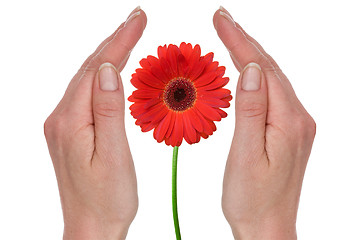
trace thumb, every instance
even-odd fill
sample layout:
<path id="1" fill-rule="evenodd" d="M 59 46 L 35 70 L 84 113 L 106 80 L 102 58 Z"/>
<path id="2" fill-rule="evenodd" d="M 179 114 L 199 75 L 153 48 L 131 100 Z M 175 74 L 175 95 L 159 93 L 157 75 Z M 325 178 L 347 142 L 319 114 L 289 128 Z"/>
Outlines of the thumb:
<path id="1" fill-rule="evenodd" d="M 267 86 L 265 77 L 259 65 L 255 63 L 249 63 L 243 70 L 239 78 L 236 96 L 236 108 L 235 106 L 236 116 L 235 131 L 234 140 L 239 143 L 242 148 L 248 150 L 246 151 L 258 150 L 259 147 L 263 147 L 265 143 L 265 133 L 267 110 Z"/>
<path id="2" fill-rule="evenodd" d="M 93 109 L 95 133 L 95 142 L 97 151 L 103 149 L 117 149 L 120 142 L 127 143 L 124 125 L 124 94 L 122 82 L 119 74 L 115 67 L 110 63 L 103 63 L 99 68 L 93 86 Z"/>

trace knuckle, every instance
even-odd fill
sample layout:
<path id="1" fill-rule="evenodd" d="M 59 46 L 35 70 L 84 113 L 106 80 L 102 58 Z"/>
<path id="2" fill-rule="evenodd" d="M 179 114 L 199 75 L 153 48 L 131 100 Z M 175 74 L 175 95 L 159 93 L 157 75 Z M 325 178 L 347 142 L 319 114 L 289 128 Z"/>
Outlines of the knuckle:
<path id="1" fill-rule="evenodd" d="M 315 120 L 310 116 L 309 115 L 308 124 L 308 129 L 312 137 L 315 137 L 316 133 L 316 128 L 317 128 Z"/>
<path id="2" fill-rule="evenodd" d="M 314 137 L 316 133 L 316 124 L 312 117 L 309 115 L 302 115 L 295 118 L 295 121 L 293 121 L 293 126 L 296 132 L 301 135 Z"/>
<path id="3" fill-rule="evenodd" d="M 46 138 L 49 138 L 53 127 L 53 125 L 51 117 L 48 117 L 44 123 L 44 134 Z"/>
<path id="4" fill-rule="evenodd" d="M 60 115 L 52 116 L 51 114 L 47 119 L 44 124 L 44 133 L 47 140 L 58 138 L 64 131 L 67 127 L 66 120 L 64 116 Z"/>
<path id="5" fill-rule="evenodd" d="M 241 116 L 250 118 L 263 116 L 266 115 L 266 111 L 267 107 L 266 104 L 262 103 L 254 102 L 250 102 L 245 100 L 245 101 L 240 102 L 238 105 L 238 109 L 240 113 Z"/>
<path id="6" fill-rule="evenodd" d="M 125 42 L 121 41 L 119 43 L 120 47 L 124 49 L 124 51 L 129 52 L 129 54 L 132 50 L 131 46 Z"/>
<path id="7" fill-rule="evenodd" d="M 94 114 L 95 116 L 108 117 L 112 118 L 114 117 L 118 117 L 120 116 L 123 109 L 123 105 L 114 100 L 111 101 L 103 103 L 96 103 L 94 106 Z"/>
<path id="8" fill-rule="evenodd" d="M 95 74 L 96 74 L 97 71 L 103 60 L 101 56 L 99 54 L 98 56 L 94 53 L 86 60 L 80 68 L 77 73 L 78 75 L 91 76 Z"/>

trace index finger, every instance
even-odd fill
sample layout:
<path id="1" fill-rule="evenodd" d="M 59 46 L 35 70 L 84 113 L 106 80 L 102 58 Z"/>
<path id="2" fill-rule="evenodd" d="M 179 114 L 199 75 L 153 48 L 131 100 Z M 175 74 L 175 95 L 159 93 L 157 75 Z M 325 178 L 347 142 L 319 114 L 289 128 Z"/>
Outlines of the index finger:
<path id="1" fill-rule="evenodd" d="M 70 83 L 63 98 L 55 111 L 60 112 L 65 110 L 67 115 L 71 115 L 71 118 L 85 118 L 87 122 L 92 122 L 92 88 L 94 79 L 100 65 L 105 62 L 111 63 L 120 71 L 124 66 L 132 50 L 142 35 L 146 25 L 147 20 L 145 12 L 138 7 L 130 15 L 127 19 L 111 36 L 107 38 L 85 62 L 79 71 L 74 77 Z"/>
<path id="2" fill-rule="evenodd" d="M 306 112 L 297 97 L 290 83 L 287 78 L 282 72 L 279 67 L 269 54 L 266 53 L 259 43 L 258 43 L 243 30 L 239 24 L 235 22 L 227 10 L 221 7 L 214 15 L 214 26 L 220 38 L 230 53 L 235 65 L 240 72 L 247 64 L 253 62 L 258 63 L 265 75 L 268 87 L 269 107 L 268 122 L 275 118 L 280 120 L 285 113 L 288 115 L 294 111 Z"/>

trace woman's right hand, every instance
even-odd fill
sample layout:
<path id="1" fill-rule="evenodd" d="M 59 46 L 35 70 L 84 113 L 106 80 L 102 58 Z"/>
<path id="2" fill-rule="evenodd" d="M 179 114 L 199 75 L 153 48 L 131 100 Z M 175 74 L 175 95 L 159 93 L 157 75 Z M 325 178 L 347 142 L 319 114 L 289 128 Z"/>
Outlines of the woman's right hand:
<path id="1" fill-rule="evenodd" d="M 220 38 L 228 49 L 236 67 L 241 73 L 239 79 L 236 96 L 236 122 L 234 136 L 226 167 L 224 179 L 222 205 L 225 216 L 231 226 L 235 239 L 277 239 L 296 239 L 296 218 L 303 177 L 314 139 L 316 126 L 314 121 L 297 98 L 291 84 L 275 62 L 254 39 L 249 36 L 232 18 L 230 13 L 221 7 L 214 15 L 214 25 Z"/>

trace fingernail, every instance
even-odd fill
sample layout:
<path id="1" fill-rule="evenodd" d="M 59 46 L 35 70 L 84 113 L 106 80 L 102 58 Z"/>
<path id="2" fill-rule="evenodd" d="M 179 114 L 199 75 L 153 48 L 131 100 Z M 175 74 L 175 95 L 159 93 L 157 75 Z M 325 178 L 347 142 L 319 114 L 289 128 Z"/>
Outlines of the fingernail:
<path id="1" fill-rule="evenodd" d="M 136 12 L 140 10 L 141 8 L 142 7 L 138 6 L 131 12 Z"/>
<path id="2" fill-rule="evenodd" d="M 256 91 L 260 89 L 261 81 L 261 68 L 258 64 L 254 63 L 249 63 L 244 69 L 242 73 L 241 84 L 242 89 L 246 91 Z"/>
<path id="3" fill-rule="evenodd" d="M 222 6 L 220 6 L 220 10 L 219 14 L 231 23 L 236 27 L 235 21 L 233 19 L 226 11 Z"/>
<path id="4" fill-rule="evenodd" d="M 231 19 L 233 19 L 231 15 L 228 10 L 224 8 L 224 7 L 220 5 L 219 10 L 227 14 L 228 14 L 228 17 L 229 15 Z"/>
<path id="5" fill-rule="evenodd" d="M 132 13 L 127 19 L 124 25 L 125 26 L 128 24 L 135 18 L 141 14 L 140 11 L 141 7 L 140 9 L 140 6 L 136 7 L 132 12 Z"/>
<path id="6" fill-rule="evenodd" d="M 116 68 L 110 63 L 103 63 L 99 68 L 99 85 L 101 90 L 106 91 L 114 91 L 118 89 L 119 83 L 118 78 L 118 74 Z"/>

